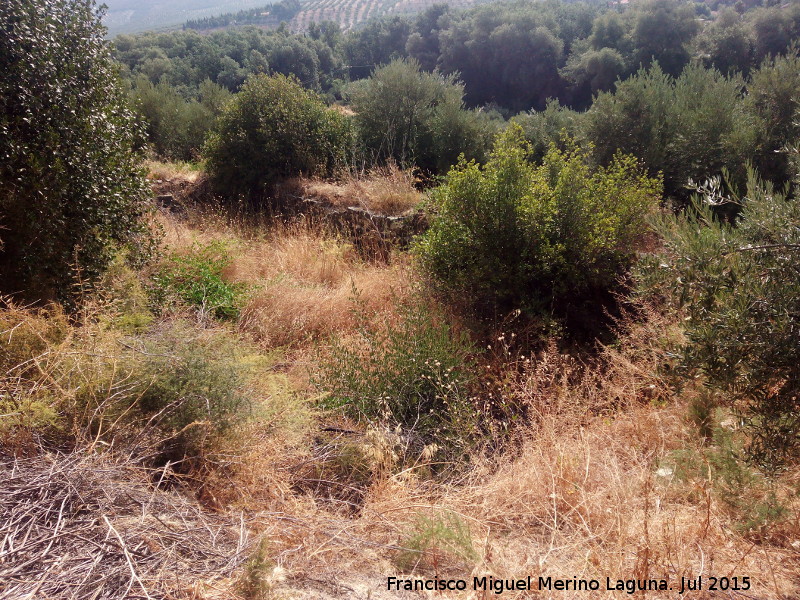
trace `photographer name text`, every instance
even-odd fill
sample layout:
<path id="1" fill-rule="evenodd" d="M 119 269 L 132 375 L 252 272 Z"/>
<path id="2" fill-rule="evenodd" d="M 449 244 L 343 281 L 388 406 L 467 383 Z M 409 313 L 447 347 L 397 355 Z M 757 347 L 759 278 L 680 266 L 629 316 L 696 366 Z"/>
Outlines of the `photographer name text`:
<path id="1" fill-rule="evenodd" d="M 507 592 L 539 590 L 558 591 L 617 591 L 632 595 L 638 592 L 674 590 L 681 594 L 691 591 L 745 591 L 751 589 L 750 577 L 724 577 L 702 576 L 691 578 L 683 577 L 671 583 L 668 579 L 616 579 L 608 577 L 601 579 L 581 579 L 577 578 L 565 579 L 550 577 L 528 577 L 517 579 L 498 578 L 491 576 L 473 577 L 471 582 L 465 579 L 450 579 L 435 577 L 431 579 L 408 579 L 391 576 L 387 577 L 387 591 L 488 591 L 498 595 Z"/>

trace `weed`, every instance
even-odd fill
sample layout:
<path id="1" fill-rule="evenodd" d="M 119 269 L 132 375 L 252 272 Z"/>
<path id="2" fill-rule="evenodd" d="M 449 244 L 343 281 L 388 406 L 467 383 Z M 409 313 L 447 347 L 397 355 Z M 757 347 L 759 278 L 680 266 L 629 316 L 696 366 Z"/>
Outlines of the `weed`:
<path id="1" fill-rule="evenodd" d="M 32 359 L 42 354 L 49 347 L 65 340 L 69 330 L 69 323 L 63 311 L 56 305 L 40 310 L 25 310 L 0 297 L 0 372 L 13 373 L 19 375 L 33 367 Z"/>
<path id="2" fill-rule="evenodd" d="M 396 554 L 394 562 L 400 569 L 409 572 L 421 567 L 433 568 L 438 571 L 443 562 L 455 560 L 459 562 L 475 562 L 477 557 L 469 527 L 461 517 L 452 511 L 444 511 L 433 516 L 418 515 L 410 532 L 397 543 L 403 549 Z"/>
<path id="3" fill-rule="evenodd" d="M 222 331 L 195 331 L 187 324 L 179 321 L 164 326 L 139 341 L 138 346 L 127 357 L 127 368 L 133 383 L 130 395 L 135 398 L 138 410 L 144 419 L 157 418 L 158 426 L 167 436 L 162 449 L 163 457 L 173 461 L 191 459 L 202 456 L 214 442 L 215 437 L 226 435 L 238 424 L 252 416 L 253 408 L 248 387 L 249 366 L 242 362 L 236 339 Z"/>
<path id="4" fill-rule="evenodd" d="M 59 419 L 52 397 L 47 388 L 39 385 L 42 363 L 46 363 L 48 354 L 67 340 L 70 329 L 69 323 L 63 311 L 56 304 L 47 309 L 35 310 L 25 310 L 0 297 L 0 433 L 8 434 L 21 428 L 29 430 L 46 429 L 56 425 Z"/>
<path id="5" fill-rule="evenodd" d="M 273 574 L 275 566 L 269 556 L 270 545 L 266 538 L 262 538 L 249 558 L 245 563 L 237 586 L 239 593 L 247 600 L 269 600 L 273 586 Z"/>
<path id="6" fill-rule="evenodd" d="M 125 254 L 121 253 L 113 260 L 104 274 L 99 288 L 107 303 L 106 313 L 110 313 L 110 324 L 126 333 L 131 334 L 144 332 L 154 321 L 154 317 L 149 308 L 148 296 L 140 275 L 131 268 L 126 259 Z"/>
<path id="7" fill-rule="evenodd" d="M 194 245 L 189 253 L 185 255 L 171 254 L 154 276 L 152 291 L 156 305 L 168 305 L 181 302 L 194 306 L 219 319 L 234 319 L 238 317 L 246 294 L 246 286 L 239 283 L 229 283 L 223 277 L 223 271 L 230 263 L 229 250 L 224 243 L 212 242 L 206 245 Z"/>
<path id="8" fill-rule="evenodd" d="M 381 331 L 361 327 L 357 340 L 341 339 L 333 344 L 325 356 L 321 357 L 320 371 L 314 382 L 321 391 L 329 393 L 323 404 L 329 408 L 341 408 L 352 416 L 381 424 L 391 429 L 399 425 L 405 433 L 418 436 L 424 444 L 436 442 L 451 449 L 464 446 L 477 431 L 477 417 L 470 394 L 476 368 L 471 358 L 475 350 L 465 335 L 456 334 L 437 311 L 420 300 L 400 307 L 400 320 L 395 324 L 389 324 Z"/>

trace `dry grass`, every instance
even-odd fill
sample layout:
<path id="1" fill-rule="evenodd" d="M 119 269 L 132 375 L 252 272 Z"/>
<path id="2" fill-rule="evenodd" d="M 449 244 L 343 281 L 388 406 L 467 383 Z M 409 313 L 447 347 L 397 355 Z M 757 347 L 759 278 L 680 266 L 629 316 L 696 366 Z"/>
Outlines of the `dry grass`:
<path id="1" fill-rule="evenodd" d="M 396 538 L 396 529 L 407 530 L 415 514 L 453 511 L 471 525 L 475 547 L 482 555 L 472 572 L 510 578 L 535 577 L 598 579 L 603 583 L 600 593 L 557 593 L 559 598 L 615 598 L 620 592 L 603 592 L 606 577 L 625 579 L 667 578 L 675 586 L 681 577 L 750 576 L 753 598 L 796 598 L 798 558 L 794 548 L 755 543 L 733 532 L 735 523 L 729 510 L 714 499 L 707 481 L 681 481 L 656 474 L 659 463 L 672 449 L 692 444 L 691 433 L 681 421 L 685 407 L 679 404 L 664 410 L 648 406 L 632 409 L 611 419 L 601 417 L 580 428 L 554 417 L 533 433 L 516 459 L 493 460 L 476 469 L 469 480 L 451 488 L 441 487 L 432 493 L 409 485 L 408 481 L 388 482 L 368 497 L 364 529 L 383 531 L 385 544 Z M 651 594 L 647 597 L 674 597 L 676 591 Z M 691 499 L 688 488 L 698 487 L 697 499 Z M 707 593 L 686 595 L 690 598 L 716 597 Z M 469 577 L 463 568 L 458 576 Z"/>
<path id="2" fill-rule="evenodd" d="M 405 214 L 414 209 L 423 200 L 423 194 L 416 189 L 417 180 L 413 171 L 400 169 L 397 165 L 391 164 L 386 167 L 375 168 L 366 174 L 349 175 L 336 183 L 313 179 L 300 181 L 299 185 L 305 195 L 317 199 L 323 200 L 334 206 L 363 208 L 377 214 L 393 216 Z"/>
<path id="3" fill-rule="evenodd" d="M 180 180 L 186 181 L 192 183 L 197 181 L 201 177 L 201 172 L 197 166 L 190 163 L 182 162 L 165 162 L 152 159 L 144 160 L 144 168 L 146 169 L 148 179 L 155 181 L 159 180 L 163 181 Z"/>
<path id="4" fill-rule="evenodd" d="M 800 471 L 785 473 L 774 487 L 787 512 L 760 531 L 742 529 L 742 512 L 719 496 L 710 466 L 682 476 L 670 468 L 678 451 L 703 458 L 706 447 L 687 417 L 693 389 L 676 398 L 664 369 L 670 360 L 665 350 L 681 341 L 680 326 L 647 309 L 621 325 L 620 341 L 583 361 L 559 352 L 554 343 L 535 356 L 504 355 L 505 365 L 496 376 L 508 397 L 527 412 L 529 422 L 516 431 L 518 443 L 504 454 L 471 457 L 471 469 L 448 469 L 462 474 L 460 480 L 432 481 L 425 456 L 400 472 L 391 460 L 391 432 L 365 431 L 350 423 L 326 421 L 329 431 L 319 431 L 317 416 L 298 404 L 304 381 L 293 372 L 314 368 L 309 358 L 316 343 L 354 333 L 356 308 L 368 326 L 376 327 L 396 317 L 396 305 L 414 288 L 414 271 L 399 257 L 383 263 L 364 260 L 347 242 L 322 230 L 299 225 L 261 229 L 210 210 L 181 219 L 160 215 L 167 245 L 176 252 L 188 252 L 193 245 L 223 241 L 231 254 L 226 279 L 249 284 L 252 293 L 233 330 L 284 357 L 273 368 L 282 373 L 256 389 L 267 410 L 215 450 L 223 468 L 204 474 L 194 488 L 202 503 L 230 517 L 246 509 L 250 540 L 263 539 L 269 598 L 418 598 L 426 595 L 386 593 L 386 576 L 401 574 L 396 560 L 424 517 L 469 527 L 475 559 L 435 543 L 423 550 L 415 575 L 514 577 L 595 578 L 603 582 L 599 592 L 558 592 L 504 593 L 503 598 L 622 598 L 625 592 L 604 591 L 605 578 L 665 578 L 677 586 L 681 577 L 750 576 L 753 586 L 744 596 L 693 592 L 685 598 L 791 599 L 800 597 L 800 522 L 796 492 Z M 3 379 L 6 391 L 20 395 L 34 385 L 52 397 L 55 360 L 75 360 L 76 348 L 84 358 L 70 372 L 111 371 L 120 341 L 91 327 L 62 332 L 63 318 L 11 307 L 0 313 L 0 333 L 20 336 L 8 364 L 28 360 L 34 371 Z M 238 598 L 232 579 L 224 581 L 218 597 Z M 639 598 L 676 598 L 676 590 L 635 595 Z M 487 599 L 493 593 L 437 596 Z M 55 418 L 54 413 L 28 411 L 44 420 Z M 150 494 L 132 490 L 132 498 Z"/>
<path id="5" fill-rule="evenodd" d="M 288 226 L 275 225 L 264 233 L 256 234 L 250 228 L 231 225 L 218 215 L 206 215 L 200 229 L 167 216 L 162 217 L 166 245 L 175 252 L 187 251 L 195 244 L 207 244 L 213 241 L 224 241 L 230 250 L 230 264 L 223 273 L 228 281 L 246 283 L 252 292 L 239 320 L 240 330 L 251 334 L 264 346 L 270 348 L 286 346 L 300 348 L 333 335 L 348 334 L 357 325 L 353 311 L 359 309 L 368 319 L 379 320 L 392 317 L 395 304 L 408 294 L 412 284 L 409 265 L 400 258 L 387 262 L 374 262 L 363 259 L 350 243 L 317 227 L 310 227 L 302 223 Z"/>

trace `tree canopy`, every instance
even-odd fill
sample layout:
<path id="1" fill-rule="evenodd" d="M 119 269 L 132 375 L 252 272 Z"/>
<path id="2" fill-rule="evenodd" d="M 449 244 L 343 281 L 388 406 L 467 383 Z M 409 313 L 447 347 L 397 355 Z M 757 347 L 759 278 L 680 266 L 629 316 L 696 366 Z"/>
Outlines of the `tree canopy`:
<path id="1" fill-rule="evenodd" d="M 143 234 L 140 218 L 147 189 L 140 169 L 141 157 L 132 151 L 139 134 L 104 38 L 105 32 L 92 0 L 7 0 L 0 5 L 0 239 L 0 289 L 7 293 L 23 290 L 33 298 L 45 297 L 67 299 L 76 291 L 76 283 L 93 281 L 112 256 L 115 245 L 133 240 Z"/>

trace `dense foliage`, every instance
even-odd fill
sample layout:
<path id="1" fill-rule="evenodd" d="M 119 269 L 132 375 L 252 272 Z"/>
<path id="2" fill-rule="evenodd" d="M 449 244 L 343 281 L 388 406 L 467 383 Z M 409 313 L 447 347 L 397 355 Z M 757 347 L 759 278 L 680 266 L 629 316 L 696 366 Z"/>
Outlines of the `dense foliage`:
<path id="1" fill-rule="evenodd" d="M 279 2 L 234 13 L 228 13 L 218 16 L 186 21 L 183 25 L 183 29 L 206 30 L 226 27 L 232 25 L 264 24 L 277 25 L 282 21 L 288 21 L 299 11 L 301 6 L 299 0 L 283 0 Z"/>
<path id="2" fill-rule="evenodd" d="M 737 76 L 725 77 L 715 70 L 708 70 L 698 66 L 688 66 L 678 78 L 674 78 L 656 66 L 619 83 L 615 92 L 601 93 L 587 113 L 583 128 L 583 135 L 595 145 L 595 157 L 602 163 L 607 163 L 619 151 L 636 156 L 642 160 L 652 175 L 663 172 L 666 191 L 673 195 L 686 194 L 688 180 L 698 180 L 721 171 L 724 166 L 742 178 L 746 160 L 755 154 L 760 121 L 744 104 L 742 91 L 745 83 Z"/>
<path id="3" fill-rule="evenodd" d="M 268 186 L 279 178 L 298 175 L 330 174 L 346 157 L 352 136 L 348 120 L 340 113 L 327 107 L 317 95 L 304 89 L 296 79 L 278 75 L 274 76 L 256 75 L 248 80 L 242 89 L 226 107 L 206 145 L 207 169 L 217 192 L 230 197 L 246 197 L 252 200 L 262 199 Z"/>
<path id="4" fill-rule="evenodd" d="M 148 138 L 155 153 L 162 157 L 174 160 L 193 160 L 199 157 L 206 136 L 232 95 L 226 88 L 207 80 L 200 84 L 197 97 L 186 99 L 178 93 L 176 89 L 162 81 L 155 85 L 143 75 L 135 80 L 131 94 L 134 105 L 146 124 Z"/>
<path id="5" fill-rule="evenodd" d="M 512 126 L 500 136 L 486 166 L 463 160 L 452 170 L 434 196 L 435 215 L 430 229 L 417 247 L 423 266 L 438 287 L 483 314 L 501 315 L 518 308 L 528 313 L 594 319 L 601 315 L 606 293 L 615 285 L 616 279 L 630 264 L 648 212 L 657 204 L 661 184 L 642 175 L 635 159 L 617 155 L 608 167 L 591 168 L 587 153 L 573 146 L 564 152 L 551 147 L 540 167 L 527 161 L 530 149 L 519 126 Z"/>
<path id="6" fill-rule="evenodd" d="M 654 0 L 611 9 L 577 2 L 493 3 L 457 12 L 439 4 L 414 17 L 394 17 L 371 21 L 359 29 L 343 32 L 335 22 L 312 24 L 304 34 L 290 34 L 287 27 L 265 30 L 245 27 L 201 35 L 193 31 L 120 36 L 115 41 L 117 55 L 130 79 L 154 151 L 167 157 L 192 159 L 218 112 L 205 98 L 212 85 L 235 93 L 249 74 L 295 74 L 303 86 L 325 94 L 326 98 L 354 105 L 365 161 L 413 163 L 427 173 L 445 173 L 461 153 L 481 160 L 502 118 L 517 115 L 539 160 L 552 142 L 560 145 L 563 133 L 595 145 L 594 161 L 606 165 L 618 150 L 640 157 L 652 176 L 663 172 L 666 194 L 685 203 L 690 179 L 697 180 L 729 170 L 734 181 L 743 185 L 747 159 L 777 183 L 788 180 L 785 157 L 775 151 L 795 139 L 794 110 L 800 95 L 796 50 L 791 45 L 800 32 L 798 4 L 760 8 L 753 3 L 734 8 L 668 0 Z"/>
<path id="7" fill-rule="evenodd" d="M 423 72 L 416 61 L 397 60 L 376 70 L 370 78 L 354 83 L 348 91 L 347 97 L 356 114 L 355 118 L 361 138 L 372 159 L 380 162 L 391 159 L 400 164 L 412 163 L 428 171 L 445 172 L 462 153 L 471 158 L 482 159 L 490 141 L 491 124 L 486 114 L 463 109 L 463 84 L 456 82 L 454 78 Z"/>
<path id="8" fill-rule="evenodd" d="M 576 109 L 586 109 L 596 92 L 612 90 L 616 81 L 657 62 L 665 72 L 676 78 L 692 58 L 727 75 L 737 72 L 746 75 L 768 57 L 783 54 L 800 34 L 800 9 L 796 3 L 771 7 L 722 8 L 713 16 L 704 4 L 667 0 L 650 0 L 612 9 L 598 4 L 556 2 L 491 3 L 459 11 L 438 4 L 414 17 L 391 16 L 343 33 L 339 24 L 330 21 L 312 25 L 304 34 L 292 35 L 283 27 L 269 31 L 252 28 L 217 31 L 203 37 L 193 30 L 116 37 L 117 58 L 135 75 L 144 73 L 155 85 L 163 76 L 169 85 L 191 89 L 207 78 L 234 91 L 251 72 L 293 73 L 309 87 L 336 94 L 342 80 L 367 78 L 375 68 L 397 58 L 414 58 L 427 72 L 436 69 L 446 75 L 457 75 L 465 84 L 467 103 L 473 107 L 493 103 L 511 111 L 543 109 L 548 98 L 554 98 Z M 251 10 L 254 18 L 273 18 Z"/>
<path id="9" fill-rule="evenodd" d="M 358 340 L 336 341 L 322 362 L 316 384 L 328 394 L 324 402 L 330 408 L 340 408 L 353 417 L 379 423 L 391 430 L 396 427 L 424 444 L 435 443 L 452 451 L 465 443 L 476 431 L 478 424 L 475 408 L 470 397 L 474 376 L 475 364 L 472 358 L 475 350 L 465 335 L 454 332 L 443 316 L 421 302 L 403 306 L 400 320 L 380 331 L 360 326 Z"/>
<path id="10" fill-rule="evenodd" d="M 140 221 L 147 189 L 140 168 L 141 157 L 131 151 L 138 134 L 104 38 L 105 30 L 100 24 L 93 0 L 10 0 L 0 5 L 0 240 L 0 289 L 6 292 L 24 291 L 29 298 L 69 298 L 78 291 L 76 284 L 93 282 L 112 256 L 115 244 L 132 241 L 143 233 Z"/>
<path id="11" fill-rule="evenodd" d="M 640 273 L 645 289 L 656 290 L 686 311 L 685 323 L 688 339 L 683 358 L 685 373 L 689 378 L 701 373 L 721 404 L 737 409 L 751 436 L 749 455 L 760 465 L 772 468 L 800 455 L 800 355 L 800 326 L 800 262 L 797 257 L 800 246 L 800 203 L 761 181 L 751 170 L 745 196 L 726 195 L 716 179 L 705 185 L 692 210 L 683 215 L 665 217 L 658 221 L 658 229 L 665 241 L 664 253 L 643 264 Z M 735 203 L 741 210 L 735 225 L 716 217 L 715 211 L 729 203 Z"/>

